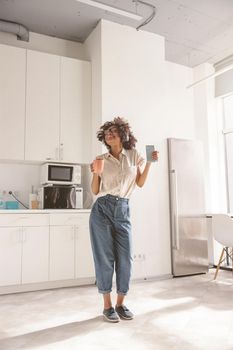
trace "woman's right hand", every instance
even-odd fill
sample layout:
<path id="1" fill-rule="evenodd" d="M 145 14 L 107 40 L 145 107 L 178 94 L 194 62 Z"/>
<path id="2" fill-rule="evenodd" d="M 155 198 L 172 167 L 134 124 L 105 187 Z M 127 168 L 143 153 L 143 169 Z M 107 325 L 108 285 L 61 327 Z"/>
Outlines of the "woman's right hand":
<path id="1" fill-rule="evenodd" d="M 104 160 L 99 158 L 96 158 L 90 165 L 91 171 L 92 173 L 100 175 L 102 174 L 104 166 Z"/>
<path id="2" fill-rule="evenodd" d="M 100 188 L 101 177 L 100 177 L 98 172 L 96 171 L 95 160 L 90 164 L 90 169 L 93 175 L 92 181 L 91 185 L 92 191 L 96 196 L 99 192 Z"/>
<path id="3" fill-rule="evenodd" d="M 94 172 L 94 160 L 90 165 L 90 169 L 93 174 Z"/>

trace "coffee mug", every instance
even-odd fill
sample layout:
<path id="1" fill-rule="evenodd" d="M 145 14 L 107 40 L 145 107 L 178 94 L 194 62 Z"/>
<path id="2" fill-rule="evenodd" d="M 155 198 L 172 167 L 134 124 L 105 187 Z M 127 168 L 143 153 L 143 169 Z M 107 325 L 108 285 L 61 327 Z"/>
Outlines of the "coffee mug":
<path id="1" fill-rule="evenodd" d="M 93 161 L 93 165 L 94 173 L 102 174 L 101 173 L 103 172 L 104 164 L 104 159 L 96 159 Z"/>

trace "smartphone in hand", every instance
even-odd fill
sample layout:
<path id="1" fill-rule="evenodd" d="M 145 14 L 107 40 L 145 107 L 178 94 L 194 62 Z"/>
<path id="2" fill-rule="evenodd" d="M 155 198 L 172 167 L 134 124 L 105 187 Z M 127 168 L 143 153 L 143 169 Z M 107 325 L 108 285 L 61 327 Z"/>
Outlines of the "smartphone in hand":
<path id="1" fill-rule="evenodd" d="M 146 157 L 148 162 L 153 162 L 157 161 L 152 159 L 152 154 L 155 150 L 155 149 L 154 145 L 146 145 Z"/>

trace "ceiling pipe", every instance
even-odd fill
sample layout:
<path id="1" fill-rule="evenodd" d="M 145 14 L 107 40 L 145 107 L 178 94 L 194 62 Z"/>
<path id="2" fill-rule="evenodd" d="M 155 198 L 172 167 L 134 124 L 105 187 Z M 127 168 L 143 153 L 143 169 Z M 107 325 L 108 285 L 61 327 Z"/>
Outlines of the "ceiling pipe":
<path id="1" fill-rule="evenodd" d="M 154 5 L 151 4 L 141 0 L 132 0 L 132 2 L 135 2 L 137 7 L 138 3 L 139 3 L 146 6 L 150 7 L 152 10 L 152 12 L 150 16 L 145 20 L 144 21 L 144 22 L 137 27 L 136 30 L 138 30 L 142 27 L 151 22 L 154 17 L 155 17 L 157 9 Z"/>
<path id="2" fill-rule="evenodd" d="M 13 22 L 2 20 L 0 20 L 0 32 L 4 32 L 11 33 L 16 35 L 18 40 L 20 40 L 28 42 L 29 40 L 29 32 L 27 28 L 20 24 Z"/>

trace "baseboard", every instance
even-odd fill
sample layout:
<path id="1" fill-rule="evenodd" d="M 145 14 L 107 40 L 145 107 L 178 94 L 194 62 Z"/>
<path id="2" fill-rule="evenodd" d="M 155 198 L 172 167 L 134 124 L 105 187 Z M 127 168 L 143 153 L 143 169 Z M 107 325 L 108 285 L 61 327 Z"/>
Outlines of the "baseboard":
<path id="1" fill-rule="evenodd" d="M 66 280 L 56 281 L 46 282 L 27 284 L 16 285 L 8 286 L 4 286 L 0 287 L 0 295 L 27 292 L 38 291 L 52 289 L 70 287 L 93 285 L 95 284 L 95 278 L 89 277 L 91 278 L 83 278 L 71 280 Z"/>
<path id="2" fill-rule="evenodd" d="M 174 277 L 170 274 L 163 274 L 165 275 L 150 276 L 142 278 L 133 278 L 131 281 L 131 283 L 135 283 L 149 281 L 157 281 L 169 279 L 173 278 Z"/>

